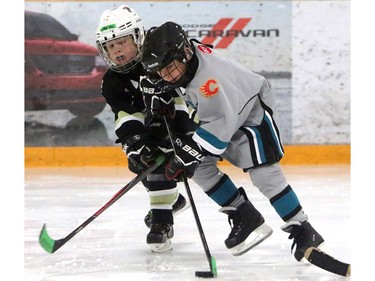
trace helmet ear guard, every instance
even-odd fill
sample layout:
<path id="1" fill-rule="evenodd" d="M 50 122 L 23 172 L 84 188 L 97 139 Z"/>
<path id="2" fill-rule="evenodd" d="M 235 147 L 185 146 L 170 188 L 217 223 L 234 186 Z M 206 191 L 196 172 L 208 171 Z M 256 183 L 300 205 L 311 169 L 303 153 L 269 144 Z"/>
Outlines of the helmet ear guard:
<path id="1" fill-rule="evenodd" d="M 191 46 L 190 43 L 188 47 L 187 45 L 189 53 L 190 54 L 185 54 L 185 58 L 184 60 L 190 60 L 191 58 L 194 54 L 194 50 Z M 184 61 L 182 62 L 186 63 Z M 188 56 L 190 57 L 187 57 Z"/>

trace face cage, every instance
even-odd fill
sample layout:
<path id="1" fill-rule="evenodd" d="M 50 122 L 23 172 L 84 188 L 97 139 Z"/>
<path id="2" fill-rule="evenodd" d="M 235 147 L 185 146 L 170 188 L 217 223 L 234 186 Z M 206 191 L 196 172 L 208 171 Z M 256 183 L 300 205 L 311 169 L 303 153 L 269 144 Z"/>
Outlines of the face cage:
<path id="1" fill-rule="evenodd" d="M 186 57 L 186 55 L 184 49 L 180 49 L 173 57 L 172 61 L 168 63 L 165 63 L 164 66 L 159 68 L 160 70 L 156 71 L 155 71 L 157 75 L 161 77 L 166 84 L 171 88 L 177 88 L 183 86 L 188 79 L 189 79 L 188 75 L 189 69 L 189 61 Z M 173 82 L 168 82 L 162 78 L 166 76 L 171 74 L 170 73 L 174 71 L 177 67 L 174 61 L 176 60 L 183 64 L 184 66 L 184 71 L 182 74 L 179 70 L 179 72 L 181 75 L 179 79 L 177 81 Z M 162 69 L 171 64 L 173 62 L 175 66 L 176 67 L 168 71 L 168 73 L 162 77 L 159 73 L 161 69 Z"/>
<path id="2" fill-rule="evenodd" d="M 178 64 L 177 66 L 176 64 L 176 59 L 172 61 L 172 63 L 169 63 L 168 66 L 169 66 L 172 64 L 173 64 L 174 68 L 172 69 L 173 68 L 168 67 L 164 73 L 166 74 L 162 76 L 160 72 L 161 71 L 157 71 L 157 73 L 166 83 L 174 84 L 178 82 L 182 77 L 186 71 L 186 63 L 185 65 L 181 60 L 177 60 L 180 63 L 184 64 L 184 70 L 182 73 L 178 68 Z M 172 83 L 173 82 L 168 82 L 165 80 L 164 79 L 164 77 L 170 76 L 173 79 L 175 79 L 174 75 L 171 74 L 174 72 L 178 73 L 176 77 L 178 77 L 180 78 L 176 81 Z"/>
<path id="3" fill-rule="evenodd" d="M 141 46 L 140 39 L 136 40 L 136 37 L 140 37 L 141 36 L 136 36 L 133 34 L 127 34 L 129 35 L 124 35 L 120 37 L 109 39 L 111 40 L 97 41 L 97 46 L 99 50 L 100 54 L 104 61 L 110 69 L 116 72 L 121 73 L 127 73 L 133 69 L 140 62 L 141 58 Z M 127 63 L 123 65 L 118 65 L 111 60 L 109 54 L 104 45 L 113 40 L 126 38 L 127 37 L 131 37 L 137 47 L 137 51 L 138 51 L 137 55 L 130 61 Z"/>

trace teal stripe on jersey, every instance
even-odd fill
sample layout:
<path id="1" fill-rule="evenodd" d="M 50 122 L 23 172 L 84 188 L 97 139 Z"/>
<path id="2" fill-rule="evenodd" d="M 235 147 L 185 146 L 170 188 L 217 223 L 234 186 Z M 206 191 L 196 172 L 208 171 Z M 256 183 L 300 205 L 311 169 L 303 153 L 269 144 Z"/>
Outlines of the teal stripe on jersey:
<path id="1" fill-rule="evenodd" d="M 222 141 L 212 134 L 200 127 L 194 132 L 198 135 L 198 136 L 214 147 L 219 150 L 222 150 L 226 148 L 228 144 L 228 142 L 224 142 Z"/>

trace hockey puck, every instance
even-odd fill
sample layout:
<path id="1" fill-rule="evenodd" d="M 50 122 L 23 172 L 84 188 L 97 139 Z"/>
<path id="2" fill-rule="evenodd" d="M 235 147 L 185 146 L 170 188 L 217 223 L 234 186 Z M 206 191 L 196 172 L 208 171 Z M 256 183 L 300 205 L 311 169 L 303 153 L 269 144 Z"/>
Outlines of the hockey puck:
<path id="1" fill-rule="evenodd" d="M 212 272 L 208 271 L 196 271 L 195 274 L 196 277 L 205 278 L 214 278 L 215 276 Z"/>

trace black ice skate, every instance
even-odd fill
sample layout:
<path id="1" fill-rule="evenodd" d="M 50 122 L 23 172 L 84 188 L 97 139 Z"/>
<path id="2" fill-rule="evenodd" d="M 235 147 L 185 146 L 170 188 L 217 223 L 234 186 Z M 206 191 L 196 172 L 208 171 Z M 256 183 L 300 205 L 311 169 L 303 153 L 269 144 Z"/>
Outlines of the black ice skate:
<path id="1" fill-rule="evenodd" d="M 288 238 L 294 240 L 292 244 L 291 253 L 296 245 L 296 249 L 294 255 L 297 261 L 301 261 L 305 255 L 305 251 L 310 247 L 319 248 L 324 241 L 321 235 L 312 227 L 310 223 L 306 221 L 302 223 L 296 221 L 292 221 L 287 223 L 281 227 L 282 230 L 290 234 Z"/>
<path id="2" fill-rule="evenodd" d="M 171 239 L 173 238 L 174 234 L 173 225 L 169 224 L 152 224 L 150 228 L 150 231 L 147 236 L 147 244 L 149 244 L 153 252 L 163 252 L 167 251 L 172 250 L 172 243 Z"/>
<path id="3" fill-rule="evenodd" d="M 227 214 L 229 223 L 231 225 L 232 229 L 228 237 L 225 241 L 226 247 L 231 250 L 232 255 L 237 256 L 242 255 L 262 242 L 272 234 L 272 230 L 265 222 L 263 216 L 259 213 L 248 199 L 243 189 L 244 188 L 239 188 L 240 193 L 244 196 L 246 201 L 237 208 L 229 206 L 226 206 L 218 210 Z"/>
<path id="4" fill-rule="evenodd" d="M 172 209 L 172 213 L 174 217 L 181 213 L 190 207 L 190 203 L 187 201 L 183 195 L 179 194 L 179 196 L 176 202 L 173 204 Z M 145 215 L 144 221 L 147 227 L 149 228 L 151 227 L 152 215 L 151 209 L 146 216 Z"/>

